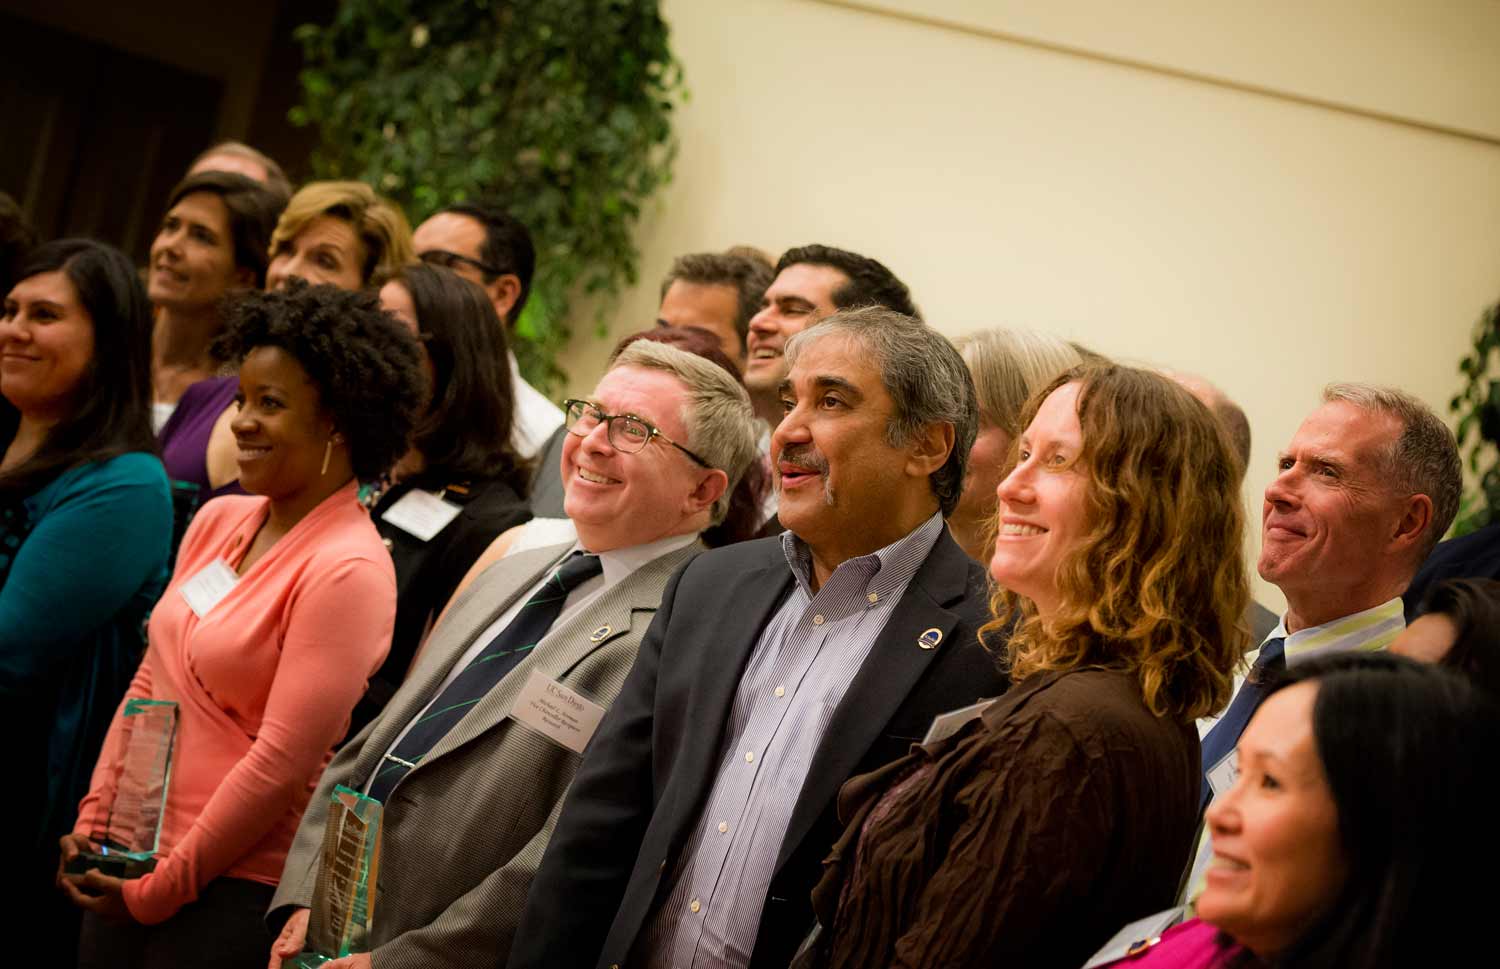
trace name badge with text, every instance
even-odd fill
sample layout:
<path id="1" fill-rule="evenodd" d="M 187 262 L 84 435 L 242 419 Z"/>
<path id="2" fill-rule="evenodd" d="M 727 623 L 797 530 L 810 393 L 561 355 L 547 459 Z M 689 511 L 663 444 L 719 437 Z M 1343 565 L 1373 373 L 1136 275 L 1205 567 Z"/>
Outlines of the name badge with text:
<path id="1" fill-rule="evenodd" d="M 179 587 L 180 594 L 199 619 L 203 619 L 237 584 L 239 577 L 224 560 L 215 560 Z"/>
<path id="2" fill-rule="evenodd" d="M 509 713 L 510 717 L 574 752 L 582 753 L 605 713 L 605 707 L 558 683 L 539 671 L 533 671 Z"/>
<path id="3" fill-rule="evenodd" d="M 459 506 L 444 500 L 436 494 L 413 488 L 382 514 L 382 519 L 398 527 L 424 542 L 429 541 L 446 527 L 462 510 Z"/>
<path id="4" fill-rule="evenodd" d="M 928 732 L 921 742 L 923 746 L 943 740 L 955 733 L 971 720 L 978 718 L 993 701 L 991 698 L 936 716 Z"/>
<path id="5" fill-rule="evenodd" d="M 1231 750 L 1208 770 L 1207 775 L 1211 790 L 1215 798 L 1221 796 L 1233 786 L 1239 774 L 1237 758 L 1237 751 Z"/>

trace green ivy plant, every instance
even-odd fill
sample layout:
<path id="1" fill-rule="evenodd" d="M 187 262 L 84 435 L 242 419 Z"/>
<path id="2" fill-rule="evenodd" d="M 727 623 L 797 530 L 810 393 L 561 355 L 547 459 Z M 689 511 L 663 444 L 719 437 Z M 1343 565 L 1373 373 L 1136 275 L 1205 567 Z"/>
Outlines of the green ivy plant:
<path id="1" fill-rule="evenodd" d="M 303 101 L 289 113 L 293 124 L 317 126 L 320 142 L 310 162 L 315 178 L 361 179 L 404 205 L 414 225 L 437 209 L 460 200 L 497 199 L 530 228 L 537 246 L 538 268 L 515 348 L 527 380 L 554 391 L 566 377 L 555 359 L 569 337 L 568 306 L 578 295 L 593 297 L 599 333 L 615 296 L 638 277 L 634 229 L 646 200 L 669 180 L 676 149 L 671 126 L 673 107 L 685 94 L 680 65 L 673 56 L 656 0 L 543 0 L 539 3 L 467 0 L 343 0 L 331 25 L 303 25 L 296 34 L 304 50 Z"/>
<path id="2" fill-rule="evenodd" d="M 1455 535 L 1463 535 L 1500 520 L 1500 376 L 1496 376 L 1495 360 L 1500 353 L 1500 303 L 1486 310 L 1476 325 L 1471 350 L 1460 362 L 1459 369 L 1465 380 L 1464 387 L 1450 400 L 1450 409 L 1459 416 L 1457 435 L 1460 448 L 1467 448 L 1465 461 L 1476 482 L 1476 490 L 1465 497 L 1454 531 Z"/>

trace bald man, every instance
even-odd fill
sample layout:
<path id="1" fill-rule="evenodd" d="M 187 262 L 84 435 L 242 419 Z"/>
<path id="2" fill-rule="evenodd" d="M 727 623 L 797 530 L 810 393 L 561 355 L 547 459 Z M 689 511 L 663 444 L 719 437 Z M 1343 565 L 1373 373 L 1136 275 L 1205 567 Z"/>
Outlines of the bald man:
<path id="1" fill-rule="evenodd" d="M 1251 429 L 1245 412 L 1215 385 L 1198 375 L 1167 370 L 1166 374 L 1187 390 L 1217 416 L 1227 432 L 1231 445 L 1238 456 L 1242 484 L 1250 460 L 1251 448 Z M 1278 615 L 1252 599 L 1246 617 L 1255 642 L 1261 642 L 1277 625 Z"/>

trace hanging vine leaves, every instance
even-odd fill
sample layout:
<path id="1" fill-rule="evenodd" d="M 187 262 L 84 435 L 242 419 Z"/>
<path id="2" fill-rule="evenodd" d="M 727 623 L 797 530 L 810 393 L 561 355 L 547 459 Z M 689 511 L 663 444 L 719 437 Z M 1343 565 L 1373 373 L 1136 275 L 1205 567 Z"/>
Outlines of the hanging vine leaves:
<path id="1" fill-rule="evenodd" d="M 1460 362 L 1459 371 L 1466 383 L 1450 402 L 1450 409 L 1460 417 L 1456 433 L 1461 451 L 1465 450 L 1467 468 L 1477 479 L 1477 490 L 1466 496 L 1454 534 L 1462 535 L 1500 520 L 1500 375 L 1500 303 L 1486 311 L 1476 325 L 1471 350 Z"/>
<path id="2" fill-rule="evenodd" d="M 526 378 L 548 390 L 566 379 L 555 358 L 568 339 L 567 314 L 572 296 L 601 296 L 596 322 L 601 329 L 613 297 L 638 277 L 633 231 L 647 198 L 669 181 L 676 148 L 671 126 L 673 107 L 686 92 L 656 0 L 547 0 L 538 4 L 482 0 L 343 0 L 332 23 L 298 28 L 305 59 L 302 103 L 290 112 L 293 124 L 317 126 L 321 141 L 310 162 L 316 178 L 360 178 L 401 203 L 415 224 L 439 208 L 460 200 L 497 199 L 530 228 L 537 246 L 538 268 L 515 348 Z"/>

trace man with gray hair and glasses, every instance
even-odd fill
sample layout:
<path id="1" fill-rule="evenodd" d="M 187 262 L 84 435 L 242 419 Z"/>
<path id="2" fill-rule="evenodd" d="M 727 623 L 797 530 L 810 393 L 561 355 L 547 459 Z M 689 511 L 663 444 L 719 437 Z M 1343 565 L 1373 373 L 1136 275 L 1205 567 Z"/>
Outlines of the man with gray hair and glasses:
<path id="1" fill-rule="evenodd" d="M 597 719 L 618 694 L 670 576 L 705 547 L 698 535 L 724 518 L 734 486 L 755 456 L 756 427 L 748 395 L 732 376 L 708 360 L 659 343 L 639 340 L 623 349 L 590 396 L 567 402 L 567 436 L 562 453 L 566 509 L 577 528 L 578 541 L 523 552 L 493 562 L 488 552 L 472 568 L 415 659 L 411 673 L 380 716 L 343 747 L 323 775 L 289 853 L 271 915 L 286 924 L 272 951 L 272 967 L 298 954 L 306 939 L 327 941 L 331 927 L 310 916 L 332 793 L 337 785 L 361 791 L 385 804 L 372 952 L 337 964 L 392 969 L 473 965 L 478 952 L 503 960 L 510 947 L 531 878 Z"/>
<path id="2" fill-rule="evenodd" d="M 1401 595 L 1457 513 L 1461 489 L 1461 466 L 1453 433 L 1426 405 L 1403 391 L 1354 383 L 1335 383 L 1323 389 L 1323 403 L 1307 417 L 1278 459 L 1276 475 L 1265 491 L 1259 575 L 1283 591 L 1288 608 L 1275 629 L 1264 639 L 1248 674 L 1223 715 L 1208 730 L 1203 741 L 1203 804 L 1228 787 L 1237 775 L 1235 749 L 1241 733 L 1264 696 L 1267 682 L 1279 671 L 1312 658 L 1337 652 L 1384 650 L 1405 627 Z M 1208 854 L 1202 848 L 1186 885 L 1190 893 L 1197 888 Z"/>
<path id="3" fill-rule="evenodd" d="M 977 425 L 975 392 L 963 360 L 945 337 L 908 315 L 870 306 L 835 314 L 789 339 L 785 351 L 789 372 L 780 387 L 783 416 L 771 444 L 786 534 L 705 552 L 672 579 L 621 695 L 599 728 L 577 776 L 530 894 L 509 966 L 784 967 L 813 921 L 808 894 L 836 837 L 835 796 L 845 779 L 892 761 L 924 738 L 936 716 L 1000 694 L 1005 684 L 995 661 L 977 641 L 977 628 L 988 617 L 986 577 L 949 536 L 942 519 L 957 503 Z"/>

